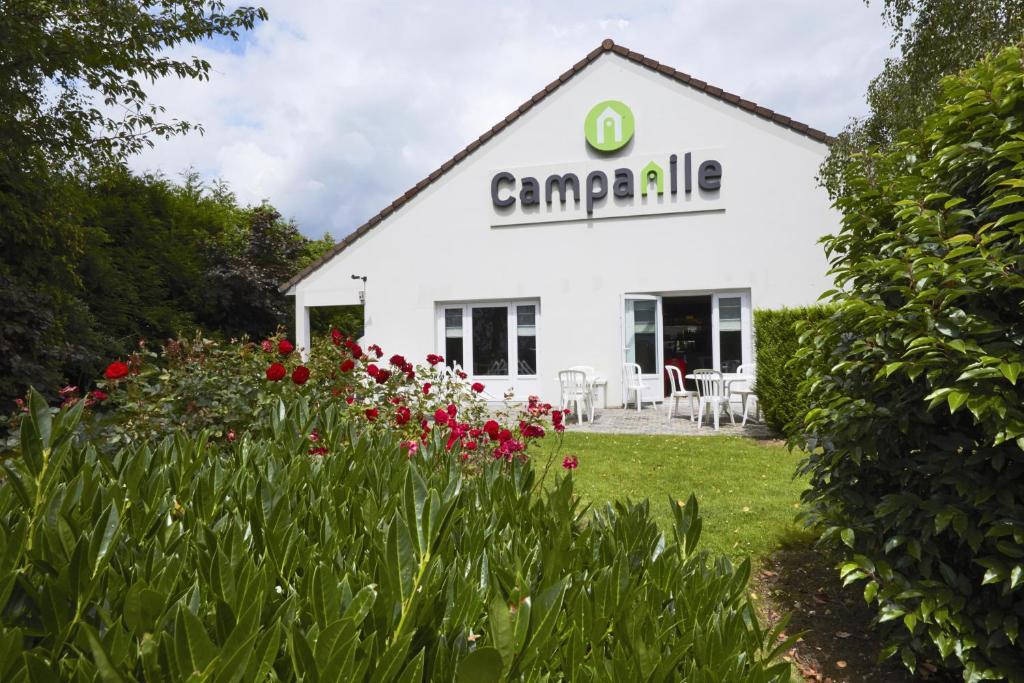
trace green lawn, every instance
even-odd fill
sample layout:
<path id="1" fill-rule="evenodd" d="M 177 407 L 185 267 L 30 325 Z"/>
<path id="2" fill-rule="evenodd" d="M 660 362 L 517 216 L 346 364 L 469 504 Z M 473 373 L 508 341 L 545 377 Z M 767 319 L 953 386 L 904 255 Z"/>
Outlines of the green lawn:
<path id="1" fill-rule="evenodd" d="M 709 436 L 702 437 L 646 436 L 574 433 L 567 430 L 559 457 L 552 469 L 560 471 L 561 456 L 577 454 L 580 466 L 575 471 L 577 489 L 586 501 L 596 505 L 615 499 L 649 500 L 657 521 L 667 530 L 671 522 L 668 499 L 685 501 L 691 492 L 696 495 L 703 520 L 702 545 L 713 552 L 737 558 L 750 554 L 755 562 L 782 544 L 796 540 L 810 542 L 810 538 L 793 519 L 799 511 L 799 495 L 805 484 L 791 477 L 800 457 L 779 444 L 736 437 Z M 554 448 L 556 439 L 545 439 L 547 448 Z M 543 463 L 547 453 L 538 453 L 535 460 Z"/>

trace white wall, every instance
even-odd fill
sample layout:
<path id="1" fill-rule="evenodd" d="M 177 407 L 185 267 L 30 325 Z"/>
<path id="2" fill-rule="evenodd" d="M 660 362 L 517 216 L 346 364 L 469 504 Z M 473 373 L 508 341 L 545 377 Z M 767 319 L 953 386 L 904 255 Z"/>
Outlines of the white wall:
<path id="1" fill-rule="evenodd" d="M 754 308 L 806 305 L 829 287 L 826 260 L 817 239 L 836 228 L 838 220 L 814 177 L 827 151 L 826 146 L 616 56 L 607 53 L 348 248 L 296 286 L 297 306 L 355 303 L 361 284 L 350 279 L 352 274 L 367 275 L 366 339 L 415 359 L 438 351 L 434 321 L 435 302 L 539 297 L 542 313 L 537 369 L 547 398 L 557 395 L 556 370 L 575 364 L 590 364 L 608 376 L 610 403 L 620 401 L 621 333 L 621 294 L 626 293 L 750 288 Z M 491 177 L 498 170 L 557 165 L 568 171 L 599 167 L 601 157 L 586 146 L 582 124 L 590 107 L 604 99 L 618 99 L 629 104 L 636 118 L 636 133 L 623 157 L 659 157 L 714 148 L 723 160 L 722 195 L 725 212 L 653 216 L 492 228 Z M 505 386 L 488 386 L 489 392 L 500 396 Z"/>

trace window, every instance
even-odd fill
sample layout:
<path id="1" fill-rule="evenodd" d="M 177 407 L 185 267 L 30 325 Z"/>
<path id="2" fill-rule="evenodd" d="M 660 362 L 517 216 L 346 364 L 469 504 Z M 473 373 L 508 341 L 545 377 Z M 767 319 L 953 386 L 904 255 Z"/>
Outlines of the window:
<path id="1" fill-rule="evenodd" d="M 437 319 L 438 344 L 449 364 L 456 363 L 473 376 L 482 377 L 536 377 L 538 373 L 537 341 L 540 312 L 539 302 L 528 301 L 446 304 L 438 306 Z"/>
<path id="2" fill-rule="evenodd" d="M 657 374 L 657 329 L 656 318 L 657 302 L 653 300 L 635 300 L 633 304 L 633 324 L 634 346 L 633 350 L 634 362 L 640 365 L 643 374 Z"/>
<path id="3" fill-rule="evenodd" d="M 445 308 L 444 313 L 444 354 L 446 361 L 449 365 L 457 365 L 465 368 L 464 357 L 463 334 L 463 308 Z"/>
<path id="4" fill-rule="evenodd" d="M 743 364 L 742 347 L 742 315 L 741 297 L 722 297 L 718 299 L 719 307 L 720 371 L 725 372 L 735 372 L 739 366 Z"/>
<path id="5" fill-rule="evenodd" d="M 508 306 L 494 307 L 472 307 L 472 373 L 477 376 L 502 376 L 508 374 L 509 343 L 508 334 Z"/>
<path id="6" fill-rule="evenodd" d="M 518 376 L 529 376 L 536 375 L 536 307 L 532 305 L 517 305 L 516 309 L 517 331 L 517 346 Z"/>

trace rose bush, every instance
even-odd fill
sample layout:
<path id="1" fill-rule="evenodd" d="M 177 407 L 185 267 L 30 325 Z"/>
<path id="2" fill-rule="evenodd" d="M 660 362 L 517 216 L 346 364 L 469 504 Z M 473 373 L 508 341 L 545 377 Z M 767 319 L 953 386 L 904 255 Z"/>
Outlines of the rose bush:
<path id="1" fill-rule="evenodd" d="M 562 413 L 534 398 L 521 410 L 490 410 L 480 395 L 485 387 L 479 383 L 470 384 L 444 366 L 442 357 L 432 353 L 419 365 L 396 353 L 382 364 L 383 351 L 377 344 L 365 349 L 335 331 L 329 338 L 317 339 L 307 361 L 303 361 L 290 341 L 279 336 L 254 343 L 246 340 L 224 344 L 200 337 L 174 340 L 156 352 L 143 343 L 131 357 L 111 363 L 95 391 L 80 399 L 78 387 L 67 387 L 60 393 L 67 407 L 82 399 L 87 404 L 79 428 L 102 449 L 111 450 L 123 444 L 158 438 L 179 428 L 194 432 L 205 429 L 216 439 L 266 428 L 265 411 L 302 395 L 317 409 L 336 403 L 345 415 L 364 423 L 360 429 L 393 432 L 401 442 L 423 443 L 435 429 L 443 432 L 448 449 L 469 444 L 462 452 L 465 460 L 488 458 L 525 458 L 529 442 L 563 429 Z M 492 434 L 483 429 L 491 417 L 504 423 Z M 17 424 L 17 414 L 8 421 L 11 429 Z M 435 419 L 439 410 L 444 412 L 444 421 Z"/>

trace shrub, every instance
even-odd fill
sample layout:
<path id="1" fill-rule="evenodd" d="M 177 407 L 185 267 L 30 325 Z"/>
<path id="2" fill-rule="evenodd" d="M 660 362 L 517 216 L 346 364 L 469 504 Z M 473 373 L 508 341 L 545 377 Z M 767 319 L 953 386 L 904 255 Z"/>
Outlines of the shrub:
<path id="1" fill-rule="evenodd" d="M 800 346 L 799 340 L 801 323 L 819 321 L 827 315 L 827 307 L 817 306 L 772 310 L 762 309 L 754 311 L 756 348 L 757 396 L 766 424 L 777 432 L 788 433 L 790 425 L 799 426 L 808 409 L 807 400 L 798 390 L 808 368 L 792 362 Z"/>
<path id="2" fill-rule="evenodd" d="M 847 557 L 840 570 L 847 582 L 865 581 L 864 594 L 894 638 L 892 648 L 912 668 L 920 653 L 963 667 L 966 680 L 999 679 L 1024 680 L 1024 651 L 1018 635 L 1024 612 L 1024 312 L 1024 64 L 1020 47 L 1012 47 L 943 82 L 944 98 L 918 131 L 908 131 L 894 150 L 856 159 L 847 171 L 849 194 L 838 202 L 843 215 L 841 232 L 826 239 L 837 284 L 834 313 L 803 336 L 802 361 L 828 369 L 816 372 L 805 383 L 813 404 L 796 443 L 810 453 L 803 467 L 812 484 L 805 498 L 830 539 L 841 539 Z"/>
<path id="3" fill-rule="evenodd" d="M 588 514 L 576 501 L 571 473 L 544 490 L 528 459 L 486 459 L 467 467 L 459 443 L 449 450 L 446 429 L 433 428 L 418 451 L 408 454 L 391 430 L 373 430 L 339 401 L 316 405 L 305 395 L 286 396 L 234 442 L 179 431 L 159 440 L 129 441 L 107 456 L 76 434 L 85 401 L 54 414 L 36 394 L 21 425 L 18 450 L 4 464 L 8 478 L 0 489 L 0 679 L 209 680 L 542 680 L 546 679 L 788 682 L 790 667 L 774 658 L 790 644 L 759 627 L 746 592 L 749 562 L 735 568 L 724 558 L 711 562 L 697 547 L 701 527 L 695 500 L 672 506 L 675 524 L 667 541 L 649 516 L 647 504 L 616 504 Z M 316 432 L 324 452 L 309 453 L 309 435 Z"/>

